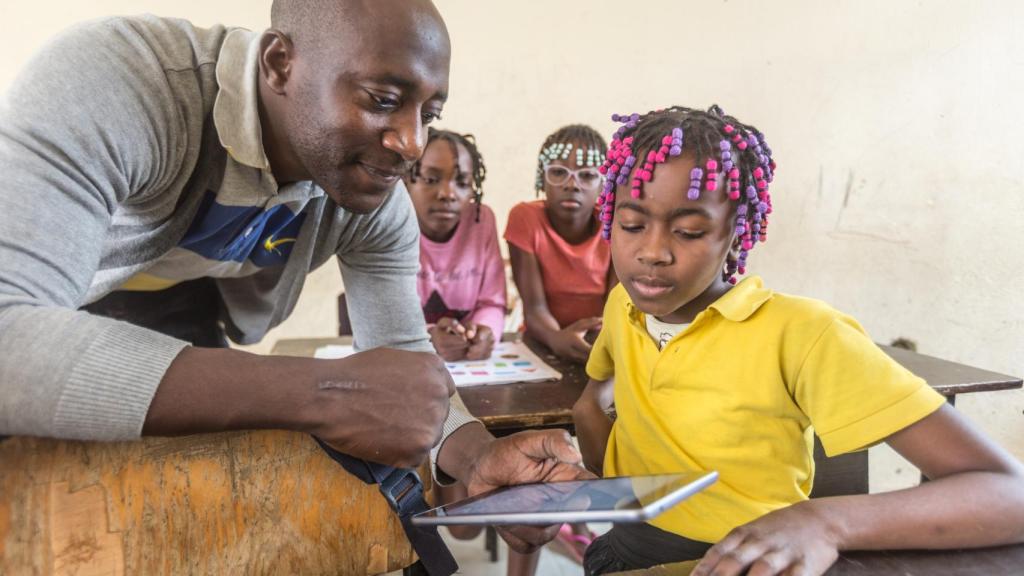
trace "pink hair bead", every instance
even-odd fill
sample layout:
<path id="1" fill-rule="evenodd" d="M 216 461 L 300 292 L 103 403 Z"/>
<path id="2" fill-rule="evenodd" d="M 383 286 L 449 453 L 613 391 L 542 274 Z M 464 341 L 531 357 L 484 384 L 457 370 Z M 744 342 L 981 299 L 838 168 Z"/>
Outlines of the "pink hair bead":
<path id="1" fill-rule="evenodd" d="M 735 168 L 734 168 L 730 170 L 728 175 L 730 179 L 738 179 L 740 174 L 739 175 L 739 170 Z"/>
<path id="2" fill-rule="evenodd" d="M 746 150 L 748 147 L 747 141 L 742 140 L 737 143 L 737 148 L 740 150 Z"/>
<path id="3" fill-rule="evenodd" d="M 673 139 L 671 135 L 667 135 L 662 138 L 661 143 L 666 146 L 671 145 Z"/>
<path id="4" fill-rule="evenodd" d="M 752 249 L 754 244 L 751 240 L 747 239 L 746 239 L 744 240 L 743 240 L 741 245 L 744 250 L 750 250 Z"/>
<path id="5" fill-rule="evenodd" d="M 660 152 L 656 155 L 656 162 L 659 163 L 663 163 L 666 161 L 667 157 L 666 158 L 666 153 Z"/>
<path id="6" fill-rule="evenodd" d="M 709 172 L 712 172 L 717 170 L 718 166 L 718 164 L 716 160 L 712 159 L 708 159 L 706 163 L 706 167 Z"/>
<path id="7" fill-rule="evenodd" d="M 641 192 L 640 188 L 636 187 L 635 187 L 631 189 L 631 195 L 633 199 L 639 199 L 641 194 Z"/>
<path id="8" fill-rule="evenodd" d="M 723 129 L 726 134 L 730 134 L 734 132 L 735 128 L 730 124 L 726 124 Z"/>
<path id="9" fill-rule="evenodd" d="M 710 192 L 711 191 L 715 191 L 717 188 L 717 183 L 715 179 L 709 178 L 706 183 L 706 190 Z"/>
<path id="10" fill-rule="evenodd" d="M 754 169 L 753 174 L 754 178 L 759 180 L 763 178 L 764 174 L 763 168 L 759 166 Z"/>
<path id="11" fill-rule="evenodd" d="M 731 189 L 728 194 L 729 198 L 732 200 L 737 200 L 740 198 L 740 194 L 738 189 Z"/>

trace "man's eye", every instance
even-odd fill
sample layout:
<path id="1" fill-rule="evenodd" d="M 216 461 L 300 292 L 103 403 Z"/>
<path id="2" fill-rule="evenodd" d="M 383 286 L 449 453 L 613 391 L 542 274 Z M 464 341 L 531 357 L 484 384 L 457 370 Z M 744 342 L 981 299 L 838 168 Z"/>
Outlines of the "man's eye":
<path id="1" fill-rule="evenodd" d="M 637 233 L 643 229 L 643 225 L 636 225 L 626 224 L 622 223 L 624 224 L 620 224 L 620 229 L 628 233 Z"/>
<path id="2" fill-rule="evenodd" d="M 435 121 L 442 119 L 439 113 L 430 112 L 426 112 L 422 114 L 422 120 L 425 125 L 430 124 Z"/>
<path id="3" fill-rule="evenodd" d="M 381 109 L 393 109 L 400 106 L 398 99 L 390 96 L 371 93 L 368 93 L 376 106 Z"/>

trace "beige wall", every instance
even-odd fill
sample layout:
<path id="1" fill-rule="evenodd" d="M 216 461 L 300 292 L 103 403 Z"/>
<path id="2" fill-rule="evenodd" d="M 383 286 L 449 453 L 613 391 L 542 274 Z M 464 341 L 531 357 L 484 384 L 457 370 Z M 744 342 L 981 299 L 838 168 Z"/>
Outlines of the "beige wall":
<path id="1" fill-rule="evenodd" d="M 753 253 L 751 268 L 777 289 L 822 298 L 859 318 L 878 342 L 904 335 L 917 341 L 923 352 L 1012 374 L 1024 374 L 1024 259 L 1018 249 L 1024 211 L 1024 117 L 1018 108 L 1024 88 L 1023 4 L 1012 0 L 983 2 L 839 1 L 634 2 L 625 10 L 619 2 L 437 0 L 453 36 L 452 95 L 442 125 L 477 134 L 489 171 L 485 197 L 502 222 L 512 204 L 532 197 L 534 159 L 541 140 L 560 124 L 582 121 L 610 133 L 609 112 L 643 111 L 673 103 L 702 106 L 714 103 L 765 131 L 781 168 L 773 191 L 777 207 L 770 242 Z M 7 31 L 7 57 L 0 66 L 0 87 L 4 87 L 33 49 L 66 24 L 93 16 L 146 11 L 189 18 L 202 25 L 220 21 L 259 29 L 268 23 L 269 0 L 26 2 L 2 1 L 0 15 Z M 329 264 L 312 276 L 296 314 L 257 350 L 264 350 L 278 336 L 330 335 L 334 330 L 334 297 L 341 287 L 336 267 Z M 1024 392 L 1005 392 L 962 398 L 961 408 L 1019 456 L 1024 458 Z M 899 465 L 881 452 L 872 457 L 890 474 L 875 479 L 877 485 L 898 485 L 911 473 L 891 474 Z"/>

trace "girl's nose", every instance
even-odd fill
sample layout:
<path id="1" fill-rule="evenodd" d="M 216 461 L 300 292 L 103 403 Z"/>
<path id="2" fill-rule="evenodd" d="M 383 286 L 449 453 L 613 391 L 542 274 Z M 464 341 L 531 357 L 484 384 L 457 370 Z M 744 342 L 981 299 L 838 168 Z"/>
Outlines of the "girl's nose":
<path id="1" fill-rule="evenodd" d="M 669 239 L 665 238 L 665 234 L 653 233 L 649 233 L 646 237 L 636 255 L 638 261 L 647 266 L 663 266 L 672 264 L 674 259 L 669 243 Z"/>

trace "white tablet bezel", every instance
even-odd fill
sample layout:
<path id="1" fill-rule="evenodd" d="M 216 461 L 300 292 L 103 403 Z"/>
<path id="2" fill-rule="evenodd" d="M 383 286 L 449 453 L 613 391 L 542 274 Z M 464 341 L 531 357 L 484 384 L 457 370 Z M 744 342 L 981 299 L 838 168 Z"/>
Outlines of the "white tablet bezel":
<path id="1" fill-rule="evenodd" d="M 437 515 L 437 511 L 443 510 L 443 506 L 412 516 L 412 525 L 427 526 L 458 525 L 545 525 L 563 523 L 592 522 L 637 523 L 651 519 L 714 483 L 719 476 L 715 470 L 694 476 L 692 481 L 687 482 L 644 506 L 639 508 L 574 511 L 552 511 L 547 512 L 531 511 L 476 514 Z M 496 492 L 473 497 L 476 501 L 500 494 Z M 453 507 L 458 502 L 447 505 Z"/>

